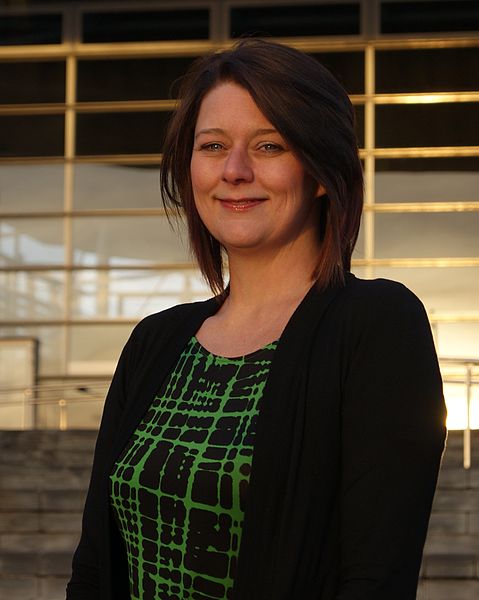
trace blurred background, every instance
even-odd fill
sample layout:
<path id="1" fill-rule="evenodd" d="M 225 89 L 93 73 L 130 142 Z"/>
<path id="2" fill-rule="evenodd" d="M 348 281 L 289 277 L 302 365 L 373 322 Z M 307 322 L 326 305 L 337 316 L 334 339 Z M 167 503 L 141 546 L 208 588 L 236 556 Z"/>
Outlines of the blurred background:
<path id="1" fill-rule="evenodd" d="M 157 187 L 164 127 L 174 107 L 178 79 L 195 58 L 215 49 L 226 47 L 245 34 L 265 35 L 310 53 L 330 69 L 349 92 L 357 113 L 357 133 L 365 174 L 366 205 L 352 271 L 363 278 L 385 277 L 403 282 L 422 299 L 429 314 L 443 373 L 451 434 L 432 526 L 420 590 L 421 600 L 460 600 L 479 597 L 479 230 L 479 0 L 299 0 L 55 1 L 0 0 L 0 429 L 3 469 L 0 511 L 0 598 L 61 598 L 70 547 L 75 543 L 92 447 L 106 390 L 119 354 L 134 324 L 146 315 L 178 303 L 207 298 L 209 293 L 189 254 L 185 237 L 170 229 Z M 25 461 L 36 467 L 27 477 L 18 473 Z M 30 477 L 29 499 L 18 494 Z"/>

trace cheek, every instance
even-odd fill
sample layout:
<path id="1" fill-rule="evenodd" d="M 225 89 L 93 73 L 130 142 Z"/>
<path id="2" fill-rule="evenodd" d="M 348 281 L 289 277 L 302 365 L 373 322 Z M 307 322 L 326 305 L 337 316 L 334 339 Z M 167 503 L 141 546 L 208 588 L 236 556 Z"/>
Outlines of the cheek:
<path id="1" fill-rule="evenodd" d="M 193 159 L 192 158 L 190 165 L 190 171 L 191 183 L 193 190 L 194 193 L 196 194 L 199 185 L 201 185 L 201 178 L 197 162 Z"/>

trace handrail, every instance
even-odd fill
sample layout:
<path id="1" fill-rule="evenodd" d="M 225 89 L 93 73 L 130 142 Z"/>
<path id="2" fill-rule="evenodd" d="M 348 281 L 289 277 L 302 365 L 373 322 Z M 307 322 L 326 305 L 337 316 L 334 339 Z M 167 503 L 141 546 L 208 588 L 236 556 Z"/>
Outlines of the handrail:
<path id="1" fill-rule="evenodd" d="M 28 409 L 35 406 L 59 406 L 58 430 L 68 430 L 68 418 L 67 409 L 69 405 L 89 403 L 103 402 L 105 397 L 110 380 L 106 378 L 102 380 L 94 380 L 78 379 L 72 382 L 62 382 L 38 385 L 26 388 L 17 387 L 0 389 L 0 408 L 22 406 L 22 429 L 26 428 Z M 479 384 L 479 372 L 475 372 L 479 365 L 479 359 L 444 357 L 439 359 L 444 381 L 447 384 L 461 384 L 466 386 L 466 424 L 463 430 L 463 467 L 470 470 L 472 461 L 471 435 L 471 417 L 472 387 Z M 447 367 L 454 367 L 455 372 L 447 374 Z M 461 372 L 456 371 L 460 366 Z M 17 395 L 17 399 L 11 397 Z"/>
<path id="2" fill-rule="evenodd" d="M 42 384 L 25 388 L 8 388 L 0 389 L 0 407 L 22 407 L 21 428 L 26 429 L 28 409 L 39 406 L 59 406 L 58 430 L 68 430 L 67 406 L 77 404 L 103 402 L 109 385 L 109 378 L 102 381 L 77 381 L 68 384 L 62 383 L 42 385 Z"/>
<path id="3" fill-rule="evenodd" d="M 471 468 L 471 456 L 472 452 L 471 443 L 471 414 L 472 392 L 472 387 L 479 383 L 473 376 L 473 368 L 479 366 L 479 359 L 459 358 L 454 358 L 444 358 L 440 359 L 440 364 L 444 365 L 448 364 L 456 366 L 461 366 L 465 368 L 464 380 L 444 378 L 444 383 L 463 383 L 466 387 L 466 426 L 463 431 L 463 467 L 467 470 Z"/>

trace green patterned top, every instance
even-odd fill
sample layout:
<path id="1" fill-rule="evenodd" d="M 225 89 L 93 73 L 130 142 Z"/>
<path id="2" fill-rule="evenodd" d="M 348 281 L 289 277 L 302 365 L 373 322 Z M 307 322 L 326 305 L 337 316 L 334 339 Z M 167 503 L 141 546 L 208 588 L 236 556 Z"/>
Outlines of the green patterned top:
<path id="1" fill-rule="evenodd" d="M 115 464 L 110 477 L 110 492 L 112 508 L 125 544 L 129 567 L 130 591 L 132 600 L 227 600 L 231 595 L 240 543 L 253 451 L 259 405 L 277 342 L 255 352 L 238 358 L 219 357 L 207 352 L 193 336 L 175 366 Z"/>

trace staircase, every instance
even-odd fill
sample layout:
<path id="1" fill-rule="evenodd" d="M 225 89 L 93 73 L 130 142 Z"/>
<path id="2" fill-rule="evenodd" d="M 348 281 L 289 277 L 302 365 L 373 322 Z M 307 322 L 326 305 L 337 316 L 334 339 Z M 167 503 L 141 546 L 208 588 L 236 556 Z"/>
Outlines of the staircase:
<path id="1" fill-rule="evenodd" d="M 92 431 L 27 431 L 23 432 L 1 431 L 0 436 L 0 600 L 64 600 L 66 582 L 70 574 L 72 552 L 78 542 L 83 504 L 89 477 L 96 432 Z"/>
<path id="2" fill-rule="evenodd" d="M 448 434 L 447 446 L 442 465 L 425 548 L 417 600 L 479 600 L 479 431 L 472 431 L 472 468 L 467 470 L 463 469 L 463 457 L 462 432 L 453 431 Z"/>
<path id="3" fill-rule="evenodd" d="M 70 574 L 71 557 L 78 540 L 82 510 L 96 435 L 95 431 L 28 431 L 22 432 L 0 431 L 0 600 L 64 600 L 66 582 Z M 475 431 L 472 440 L 472 469 L 465 471 L 462 465 L 462 432 L 451 432 L 442 468 L 425 551 L 417 600 L 477 600 L 479 596 L 479 431 Z"/>

